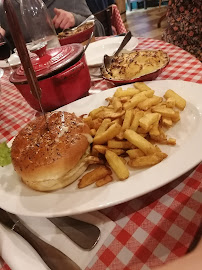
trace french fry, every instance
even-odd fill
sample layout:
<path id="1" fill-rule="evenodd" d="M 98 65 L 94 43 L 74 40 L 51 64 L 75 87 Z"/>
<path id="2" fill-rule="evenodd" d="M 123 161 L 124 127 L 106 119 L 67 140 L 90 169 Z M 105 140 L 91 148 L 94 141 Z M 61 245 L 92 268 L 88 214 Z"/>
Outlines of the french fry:
<path id="1" fill-rule="evenodd" d="M 114 119 L 111 123 L 110 125 L 115 124 L 113 123 L 117 123 L 121 125 L 122 125 L 122 119 L 120 118 L 116 118 L 118 119 Z"/>
<path id="2" fill-rule="evenodd" d="M 112 104 L 113 107 L 115 112 L 120 111 L 118 110 L 122 109 L 122 104 L 119 98 L 115 97 L 113 97 Z"/>
<path id="3" fill-rule="evenodd" d="M 106 159 L 112 169 L 115 173 L 119 179 L 120 180 L 124 180 L 128 178 L 129 176 L 129 171 L 125 164 L 123 162 L 120 158 L 120 157 L 115 154 L 114 152 L 107 150 L 105 156 Z"/>
<path id="4" fill-rule="evenodd" d="M 147 134 L 148 132 L 149 131 L 141 127 L 138 127 L 136 131 L 138 134 Z"/>
<path id="5" fill-rule="evenodd" d="M 144 111 L 142 111 L 138 108 L 137 107 L 133 109 L 133 112 L 134 116 L 137 112 L 141 112 L 140 111 L 144 114 Z"/>
<path id="6" fill-rule="evenodd" d="M 145 100 L 139 103 L 138 103 L 137 107 L 140 109 L 145 111 L 149 109 L 153 106 L 159 104 L 162 100 L 162 98 L 157 96 L 152 96 L 154 97 L 148 98 Z"/>
<path id="7" fill-rule="evenodd" d="M 169 118 L 170 116 L 170 118 L 175 115 L 175 111 L 171 108 L 163 107 L 158 106 L 160 107 L 154 107 L 152 108 L 152 112 L 158 113 L 165 117 Z"/>
<path id="8" fill-rule="evenodd" d="M 124 138 L 124 131 L 122 131 L 117 135 L 116 136 L 117 139 L 122 141 Z"/>
<path id="9" fill-rule="evenodd" d="M 180 110 L 184 110 L 184 109 L 186 105 L 186 100 L 179 95 L 175 92 L 173 90 L 169 89 L 169 91 L 168 89 L 164 95 L 165 99 L 167 99 L 171 97 L 175 99 L 175 103 L 176 107 L 180 109 Z"/>
<path id="10" fill-rule="evenodd" d="M 147 98 L 149 98 L 153 96 L 154 94 L 154 90 L 146 90 L 148 91 L 144 91 L 140 93 L 145 94 Z"/>
<path id="11" fill-rule="evenodd" d="M 101 187 L 101 186 L 105 185 L 110 182 L 113 181 L 113 177 L 112 179 L 111 175 L 108 175 L 103 178 L 97 181 L 96 180 L 96 185 L 97 187 Z"/>
<path id="12" fill-rule="evenodd" d="M 143 138 L 147 137 L 147 133 L 139 133 L 139 135 L 143 137 Z"/>
<path id="13" fill-rule="evenodd" d="M 122 131 L 124 131 L 130 127 L 133 115 L 133 111 L 131 110 L 127 110 L 125 114 L 124 120 L 122 126 Z"/>
<path id="14" fill-rule="evenodd" d="M 112 97 L 108 97 L 105 99 L 110 105 L 112 102 L 113 97 L 112 99 Z"/>
<path id="15" fill-rule="evenodd" d="M 111 175 L 112 172 L 111 171 L 108 167 L 104 166 L 99 166 L 90 172 L 86 173 L 79 181 L 78 187 L 81 188 L 83 188 L 92 184 L 100 179 L 101 179 L 108 175 Z"/>
<path id="16" fill-rule="evenodd" d="M 125 102 L 129 101 L 130 97 L 131 96 L 123 96 L 125 97 L 120 97 L 120 99 L 121 103 L 125 103 Z"/>
<path id="17" fill-rule="evenodd" d="M 108 118 L 113 119 L 119 118 L 119 117 L 123 116 L 125 112 L 124 111 L 118 112 L 114 112 L 111 110 L 105 110 L 107 109 L 103 110 L 97 113 L 97 117 L 101 118 L 102 119 Z"/>
<path id="18" fill-rule="evenodd" d="M 179 121 L 180 119 L 180 115 L 179 111 L 175 111 L 174 110 L 175 114 L 171 116 L 171 120 L 175 123 Z"/>
<path id="19" fill-rule="evenodd" d="M 141 119 L 140 117 L 139 124 L 140 126 L 147 131 L 149 131 L 150 130 L 153 123 L 157 121 L 159 121 L 159 120 L 161 116 L 159 113 L 149 113 L 145 114 Z"/>
<path id="20" fill-rule="evenodd" d="M 161 148 L 160 150 L 159 146 L 155 145 L 156 151 L 157 152 L 161 152 Z"/>
<path id="21" fill-rule="evenodd" d="M 138 89 L 133 88 L 129 88 L 125 90 L 124 90 L 120 87 L 119 87 L 114 94 L 115 97 L 120 97 L 133 96 L 140 92 Z"/>
<path id="22" fill-rule="evenodd" d="M 139 95 L 137 95 L 132 98 L 132 99 L 127 102 L 123 104 L 123 109 L 126 110 L 131 109 L 136 107 L 138 103 L 141 103 L 139 102 L 144 101 L 147 97 L 143 94 Z"/>
<path id="23" fill-rule="evenodd" d="M 162 117 L 161 121 L 162 125 L 169 128 L 170 127 L 174 124 L 173 123 L 171 119 L 171 118 Z"/>
<path id="24" fill-rule="evenodd" d="M 126 163 L 127 165 L 127 161 L 124 157 L 120 156 L 119 157 L 125 165 Z"/>
<path id="25" fill-rule="evenodd" d="M 84 117 L 83 119 L 84 123 L 86 123 L 89 127 L 90 129 L 93 128 L 93 121 L 91 116 L 87 116 L 89 117 Z"/>
<path id="26" fill-rule="evenodd" d="M 144 113 L 143 111 L 138 111 L 136 112 L 135 112 L 133 120 L 131 124 L 130 129 L 134 130 L 135 131 L 136 131 L 139 125 L 139 119 L 143 117 Z"/>
<path id="27" fill-rule="evenodd" d="M 116 123 L 112 125 L 111 125 L 106 131 L 94 137 L 94 141 L 93 139 L 94 144 L 103 144 L 107 142 L 108 140 L 112 139 L 117 135 L 118 135 L 121 130 L 121 125 L 120 125 Z"/>
<path id="28" fill-rule="evenodd" d="M 101 106 L 93 110 L 89 113 L 89 116 L 93 119 L 95 119 L 98 112 L 102 111 L 104 107 L 105 106 Z"/>
<path id="29" fill-rule="evenodd" d="M 158 139 L 158 136 L 155 140 L 155 138 L 151 138 L 160 144 L 165 145 L 176 145 L 176 139 L 172 138 L 167 139 L 167 138 L 164 139 L 160 137 Z M 152 135 L 151 137 L 153 137 Z"/>
<path id="30" fill-rule="evenodd" d="M 112 151 L 118 155 L 124 154 L 125 152 L 125 150 L 124 149 L 114 148 L 115 149 L 111 148 L 106 147 L 108 146 L 102 145 L 94 145 L 92 151 L 96 151 L 100 153 L 101 154 L 105 155 L 106 151 L 108 150 Z"/>
<path id="31" fill-rule="evenodd" d="M 111 150 L 111 148 L 107 149 L 113 152 L 117 155 L 119 155 L 117 156 L 121 155 L 125 153 L 125 150 L 123 149 L 112 148 Z"/>
<path id="32" fill-rule="evenodd" d="M 151 111 L 155 110 L 156 109 L 160 109 L 165 108 L 163 109 L 167 108 L 166 103 L 162 102 L 154 106 L 152 106 Z"/>
<path id="33" fill-rule="evenodd" d="M 103 120 L 101 124 L 97 130 L 96 135 L 100 134 L 106 131 L 106 130 L 109 126 L 111 123 L 111 119 L 110 119 L 107 118 Z"/>
<path id="34" fill-rule="evenodd" d="M 159 122 L 160 118 L 155 122 L 153 123 L 152 127 L 149 131 L 150 136 L 153 136 L 151 135 L 155 136 L 159 136 L 160 135 L 159 126 Z"/>
<path id="35" fill-rule="evenodd" d="M 136 82 L 135 84 L 134 82 L 134 87 L 140 90 L 141 91 L 153 90 L 151 88 L 147 86 L 144 82 Z"/>
<path id="36" fill-rule="evenodd" d="M 127 163 L 134 168 L 142 168 L 152 166 L 160 162 L 167 157 L 155 143 L 170 145 L 176 145 L 176 138 L 168 138 L 165 132 L 166 128 L 172 127 L 174 123 L 180 120 L 180 112 L 176 108 L 183 110 L 187 102 L 172 90 L 169 90 L 165 93 L 164 98 L 154 95 L 154 91 L 142 82 L 134 83 L 134 88 L 130 88 L 123 90 L 120 86 L 112 97 L 106 98 L 108 105 L 100 107 L 91 111 L 88 116 L 83 117 L 84 122 L 88 125 L 94 138 L 89 159 L 89 164 L 103 164 L 99 167 L 105 167 L 105 171 L 110 169 L 103 165 L 106 161 L 121 181 L 129 177 L 129 171 L 126 164 L 128 159 L 131 160 Z M 83 176 L 80 185 L 82 187 L 90 184 L 96 182 L 96 186 L 102 186 L 112 181 L 111 171 L 104 176 L 99 169 L 98 172 L 94 171 L 86 174 L 88 176 Z"/>
<path id="37" fill-rule="evenodd" d="M 128 165 L 134 168 L 141 168 L 155 165 L 162 161 L 163 159 L 167 157 L 167 154 L 166 154 L 162 152 L 157 152 L 151 155 L 146 156 L 138 157 L 135 159 L 130 160 L 128 163 Z"/>
<path id="38" fill-rule="evenodd" d="M 96 129 L 91 129 L 90 132 L 91 136 L 93 136 L 94 137 L 96 133 Z"/>
<path id="39" fill-rule="evenodd" d="M 175 106 L 176 101 L 175 100 L 173 97 L 169 97 L 166 101 L 166 106 L 169 108 L 174 108 Z"/>
<path id="40" fill-rule="evenodd" d="M 107 146 L 103 145 L 93 145 L 93 148 L 92 149 L 97 151 L 98 152 L 102 154 L 106 154 L 105 153 L 108 148 Z"/>
<path id="41" fill-rule="evenodd" d="M 85 159 L 88 164 L 104 164 L 104 161 L 101 159 L 95 156 L 89 156 Z"/>
<path id="42" fill-rule="evenodd" d="M 146 156 L 147 155 L 152 154 L 155 152 L 156 152 L 155 146 L 153 145 L 148 141 L 140 135 L 135 132 L 136 131 L 130 130 L 129 129 L 125 131 L 124 134 L 125 139 L 126 139 L 133 144 L 138 148 L 144 152 Z"/>
<path id="43" fill-rule="evenodd" d="M 154 134 L 150 134 L 151 139 L 161 144 L 169 144 L 167 138 L 166 134 L 165 133 L 162 128 L 159 128 L 160 134 L 157 136 L 152 135 Z"/>
<path id="44" fill-rule="evenodd" d="M 167 144 L 170 145 L 176 145 L 176 139 L 172 138 L 170 138 L 167 140 Z"/>
<path id="45" fill-rule="evenodd" d="M 129 155 L 130 159 L 134 159 L 138 157 L 144 156 L 145 155 L 144 152 L 139 149 L 129 149 L 131 150 L 127 150 L 126 153 Z"/>
<path id="46" fill-rule="evenodd" d="M 147 91 L 141 92 L 133 96 L 133 98 L 129 101 L 125 103 L 124 102 L 123 108 L 126 110 L 131 109 L 137 106 L 138 104 L 139 103 L 147 99 L 147 97 L 152 97 L 154 93 L 154 91 L 153 90 L 149 90 Z"/>
<path id="47" fill-rule="evenodd" d="M 133 146 L 132 145 L 130 142 L 126 141 L 109 140 L 108 140 L 108 148 L 112 148 L 123 149 L 129 149 Z"/>
<path id="48" fill-rule="evenodd" d="M 97 119 L 93 119 L 93 129 L 98 130 L 103 120 L 99 118 L 95 118 Z"/>

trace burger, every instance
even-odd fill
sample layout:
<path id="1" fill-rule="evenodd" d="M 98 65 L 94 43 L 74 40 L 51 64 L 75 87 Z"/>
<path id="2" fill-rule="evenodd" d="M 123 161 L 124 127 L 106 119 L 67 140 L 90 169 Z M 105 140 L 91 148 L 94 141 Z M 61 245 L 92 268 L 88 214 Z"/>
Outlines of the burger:
<path id="1" fill-rule="evenodd" d="M 15 170 L 25 184 L 34 190 L 43 191 L 51 191 L 59 189 L 71 184 L 87 169 L 89 163 L 87 158 L 90 154 L 90 144 L 92 140 L 89 127 L 84 123 L 82 119 L 73 114 L 66 112 L 59 111 L 48 113 L 44 116 L 39 116 L 25 126 L 14 139 L 11 150 L 11 158 Z"/>

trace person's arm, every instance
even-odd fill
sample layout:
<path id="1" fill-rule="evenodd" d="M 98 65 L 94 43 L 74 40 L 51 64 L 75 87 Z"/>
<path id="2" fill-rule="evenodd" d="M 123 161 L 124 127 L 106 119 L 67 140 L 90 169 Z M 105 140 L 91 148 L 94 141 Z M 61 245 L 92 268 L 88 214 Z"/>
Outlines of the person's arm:
<path id="1" fill-rule="evenodd" d="M 3 36 L 5 36 L 5 31 L 0 25 L 0 34 Z"/>
<path id="2" fill-rule="evenodd" d="M 69 2 L 71 1 L 56 0 L 58 1 L 53 1 L 49 6 L 48 4 L 48 9 L 52 18 L 53 18 L 53 22 L 56 29 L 62 29 L 62 30 L 67 28 L 74 27 L 78 25 L 82 22 L 89 16 L 92 14 L 87 5 L 85 1 L 86 0 L 76 0 Z M 104 28 L 101 23 L 97 20 L 95 20 L 95 36 L 104 36 L 105 34 Z"/>
<path id="3" fill-rule="evenodd" d="M 61 29 L 67 29 L 75 26 L 75 20 L 74 15 L 70 12 L 66 11 L 62 9 L 60 9 L 54 8 L 55 15 L 53 19 L 53 23 L 56 29 L 60 28 Z"/>

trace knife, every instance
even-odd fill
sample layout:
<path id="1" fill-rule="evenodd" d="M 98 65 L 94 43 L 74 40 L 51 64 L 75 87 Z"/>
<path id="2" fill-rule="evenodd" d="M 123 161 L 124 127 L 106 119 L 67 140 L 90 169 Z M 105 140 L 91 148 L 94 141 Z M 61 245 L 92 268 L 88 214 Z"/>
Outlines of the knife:
<path id="1" fill-rule="evenodd" d="M 96 226 L 92 224 L 82 221 L 66 216 L 65 217 L 47 218 L 57 227 L 65 234 L 74 242 L 83 249 L 90 250 L 96 245 L 100 238 L 100 229 Z"/>
<path id="2" fill-rule="evenodd" d="M 0 222 L 11 230 L 17 233 L 23 237 L 38 253 L 43 260 L 51 270 L 66 270 L 64 269 L 73 270 L 81 270 L 79 266 L 63 253 L 54 247 L 45 242 L 39 238 L 25 227 L 21 222 L 17 216 L 15 216 L 15 217 L 17 221 L 16 222 L 11 218 L 7 212 L 2 209 L 0 209 Z"/>

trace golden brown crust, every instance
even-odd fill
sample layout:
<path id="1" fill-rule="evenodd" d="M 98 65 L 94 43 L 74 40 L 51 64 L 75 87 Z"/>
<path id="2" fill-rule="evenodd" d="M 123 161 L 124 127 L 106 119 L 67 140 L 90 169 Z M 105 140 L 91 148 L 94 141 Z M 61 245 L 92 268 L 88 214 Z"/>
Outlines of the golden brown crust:
<path id="1" fill-rule="evenodd" d="M 90 133 L 89 127 L 83 123 L 82 119 L 77 117 L 76 115 L 65 112 L 53 112 L 46 114 L 46 116 L 48 127 L 43 116 L 38 117 L 25 126 L 16 137 L 13 143 L 11 151 L 11 156 L 13 165 L 16 171 L 22 178 L 24 182 L 31 181 L 37 182 L 60 178 L 73 168 L 75 166 L 86 151 L 89 145 L 86 134 Z"/>
<path id="2" fill-rule="evenodd" d="M 104 68 L 102 71 L 103 74 L 106 78 L 114 80 L 131 80 L 135 78 L 137 78 L 144 75 L 152 73 L 162 68 L 167 65 L 169 61 L 169 57 L 168 56 L 164 51 L 160 50 L 137 50 L 127 53 L 122 53 L 117 56 L 115 56 L 112 60 L 111 65 L 105 70 Z"/>

